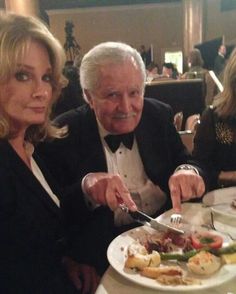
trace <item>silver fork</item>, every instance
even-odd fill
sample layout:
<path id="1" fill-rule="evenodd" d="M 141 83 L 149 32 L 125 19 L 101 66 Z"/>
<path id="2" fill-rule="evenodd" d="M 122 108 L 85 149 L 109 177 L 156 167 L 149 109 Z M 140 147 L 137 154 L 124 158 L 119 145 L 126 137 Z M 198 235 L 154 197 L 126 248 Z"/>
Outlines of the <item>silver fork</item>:
<path id="1" fill-rule="evenodd" d="M 182 223 L 183 217 L 180 213 L 175 213 L 171 215 L 170 218 L 170 222 L 173 226 L 177 227 L 178 226 Z"/>
<path id="2" fill-rule="evenodd" d="M 123 203 L 119 203 L 119 208 L 123 211 L 127 213 L 129 212 L 129 210 L 127 206 L 125 206 L 127 205 Z"/>

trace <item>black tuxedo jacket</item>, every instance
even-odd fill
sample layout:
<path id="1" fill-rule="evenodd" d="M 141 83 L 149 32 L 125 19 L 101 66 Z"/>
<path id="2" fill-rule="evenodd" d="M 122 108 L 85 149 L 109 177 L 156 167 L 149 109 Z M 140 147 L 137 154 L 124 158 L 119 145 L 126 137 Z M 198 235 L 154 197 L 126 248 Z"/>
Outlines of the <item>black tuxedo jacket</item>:
<path id="1" fill-rule="evenodd" d="M 75 293 L 66 278 L 61 265 L 61 257 L 64 250 L 63 239 L 62 219 L 60 210 L 53 201 L 29 169 L 19 157 L 8 142 L 0 140 L 0 234 L 1 238 L 0 247 L 0 293 L 43 293 L 47 294 L 56 293 Z M 45 177 L 55 194 L 59 196 L 59 194 L 50 178 L 37 157 L 34 157 L 43 172 Z"/>
<path id="2" fill-rule="evenodd" d="M 215 57 L 214 66 L 214 71 L 217 76 L 219 76 L 221 74 L 224 69 L 226 61 L 225 57 L 222 56 L 218 54 L 216 58 Z"/>
<path id="3" fill-rule="evenodd" d="M 105 156 L 99 134 L 96 119 L 94 113 L 87 104 L 81 107 L 67 112 L 56 119 L 56 123 L 60 126 L 68 125 L 69 134 L 66 138 L 56 140 L 47 144 L 43 143 L 39 148 L 39 151 L 44 158 L 50 170 L 63 187 L 71 187 L 75 185 L 80 189 L 81 180 L 88 172 L 107 172 L 107 166 Z M 159 185 L 164 191 L 168 191 L 168 179 L 178 165 L 191 161 L 190 156 L 183 145 L 181 140 L 173 125 L 173 116 L 170 107 L 153 99 L 145 99 L 143 112 L 141 120 L 135 131 L 135 134 L 140 154 L 146 174 L 154 183 Z"/>

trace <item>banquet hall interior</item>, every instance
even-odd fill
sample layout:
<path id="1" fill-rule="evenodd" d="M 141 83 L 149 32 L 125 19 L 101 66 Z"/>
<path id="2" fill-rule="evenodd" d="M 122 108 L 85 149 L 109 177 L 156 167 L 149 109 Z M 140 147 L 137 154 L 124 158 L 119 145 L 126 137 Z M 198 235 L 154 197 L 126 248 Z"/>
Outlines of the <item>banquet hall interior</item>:
<path id="1" fill-rule="evenodd" d="M 0 9 L 15 12 L 21 14 L 37 16 L 47 23 L 53 33 L 59 40 L 65 48 L 68 64 L 74 64 L 76 58 L 79 62 L 85 53 L 98 43 L 106 41 L 121 41 L 129 44 L 139 50 L 142 46 L 146 52 L 146 66 L 151 63 L 156 64 L 159 69 L 159 77 L 161 77 L 161 68 L 163 63 L 168 62 L 174 64 L 180 76 L 188 70 L 188 54 L 194 48 L 198 48 L 201 52 L 205 69 L 212 71 L 218 48 L 222 44 L 226 45 L 228 56 L 236 44 L 235 28 L 236 20 L 236 6 L 235 1 L 225 0 L 140 0 L 133 1 L 116 0 L 102 1 L 90 0 L 86 1 L 76 0 L 0 0 Z M 183 140 L 186 136 L 186 122 L 189 117 L 195 115 L 201 115 L 206 106 L 212 101 L 214 95 L 219 90 L 217 84 L 218 80 L 213 73 L 216 80 L 211 81 L 211 85 L 209 86 L 201 79 L 157 79 L 147 83 L 145 92 L 145 96 L 154 98 L 170 104 L 175 114 L 182 112 L 183 116 L 179 131 L 182 132 Z M 79 105 L 83 104 L 82 92 L 77 86 L 74 92 L 79 93 L 79 98 L 71 102 L 63 101 L 55 110 L 54 116 Z M 210 99 L 206 98 L 208 87 L 210 87 Z M 192 138 L 186 140 L 192 142 Z"/>
<path id="2" fill-rule="evenodd" d="M 62 95 L 54 106 L 52 119 L 71 108 L 75 108 L 85 103 L 79 81 L 78 70 L 83 56 L 92 48 L 99 43 L 109 41 L 117 41 L 126 43 L 137 49 L 141 55 L 145 53 L 143 59 L 147 70 L 150 65 L 156 65 L 155 77 L 147 78 L 144 96 L 156 99 L 170 105 L 173 111 L 174 120 L 173 122 L 184 144 L 191 154 L 194 147 L 194 138 L 197 127 L 201 122 L 201 116 L 205 109 L 212 104 L 215 95 L 222 91 L 222 77 L 214 74 L 214 62 L 218 54 L 219 47 L 223 44 L 226 48 L 226 62 L 236 45 L 236 0 L 99 0 L 0 0 L 0 11 L 7 11 L 19 14 L 36 16 L 46 23 L 51 31 L 64 47 L 66 55 L 66 61 L 64 74 L 68 80 L 68 84 L 62 91 Z M 135 287 L 130 282 L 124 282 L 121 277 L 112 271 L 110 267 L 107 273 L 107 280 L 103 280 L 96 294 L 122 293 L 118 291 L 124 286 L 124 293 L 137 294 L 142 293 L 143 288 Z M 209 75 L 209 79 L 196 77 L 184 79 L 184 75 L 189 69 L 188 58 L 189 54 L 194 48 L 199 50 L 203 60 L 203 68 Z M 205 225 L 207 206 L 200 209 L 200 204 L 193 209 L 192 203 L 187 203 L 183 208 L 184 217 L 192 218 L 198 224 Z M 163 64 L 172 64 L 178 75 L 175 77 L 165 76 L 162 71 Z M 227 290 L 235 290 L 235 280 L 230 284 L 226 284 Z M 99 291 L 108 285 L 113 289 L 109 291 Z M 223 287 L 216 290 L 215 294 L 223 294 Z M 169 218 L 170 214 L 168 211 L 164 216 Z M 208 217 L 209 223 L 213 220 Z M 214 292 L 201 292 L 205 294 Z M 155 293 L 150 290 L 150 294 Z"/>

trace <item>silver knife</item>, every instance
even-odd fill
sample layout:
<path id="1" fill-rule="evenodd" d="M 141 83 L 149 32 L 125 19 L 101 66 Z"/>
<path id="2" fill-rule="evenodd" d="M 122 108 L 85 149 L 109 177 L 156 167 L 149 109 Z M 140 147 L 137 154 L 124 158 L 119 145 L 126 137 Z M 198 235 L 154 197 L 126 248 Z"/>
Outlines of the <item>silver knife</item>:
<path id="1" fill-rule="evenodd" d="M 163 232 L 169 231 L 174 232 L 179 234 L 183 234 L 184 232 L 184 231 L 173 227 L 166 224 L 162 223 L 157 220 L 138 210 L 136 211 L 130 211 L 126 205 L 124 204 L 119 204 L 119 207 L 124 211 L 130 215 L 135 221 L 144 225 L 146 225 L 156 230 L 161 231 L 165 231 Z"/>

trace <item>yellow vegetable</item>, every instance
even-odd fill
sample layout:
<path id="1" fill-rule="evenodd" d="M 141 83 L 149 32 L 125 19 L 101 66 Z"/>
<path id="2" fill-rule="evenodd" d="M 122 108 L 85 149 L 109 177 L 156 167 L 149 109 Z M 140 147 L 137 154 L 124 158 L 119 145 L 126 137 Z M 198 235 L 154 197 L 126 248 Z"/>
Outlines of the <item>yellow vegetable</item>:
<path id="1" fill-rule="evenodd" d="M 236 253 L 232 253 L 234 254 L 222 254 L 221 256 L 223 263 L 228 264 L 232 264 L 236 263 Z"/>

